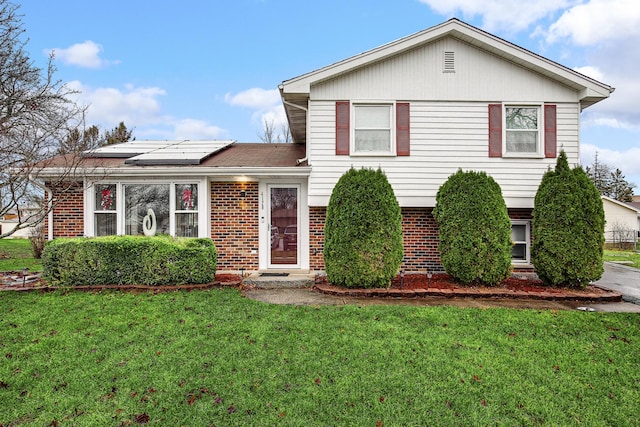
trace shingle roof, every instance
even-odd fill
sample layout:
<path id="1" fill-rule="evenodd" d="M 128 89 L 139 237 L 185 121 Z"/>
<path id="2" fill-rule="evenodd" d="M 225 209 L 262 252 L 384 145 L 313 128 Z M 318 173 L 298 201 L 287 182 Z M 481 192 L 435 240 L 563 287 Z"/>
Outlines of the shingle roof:
<path id="1" fill-rule="evenodd" d="M 194 168 L 228 167 L 267 168 L 271 167 L 278 168 L 299 166 L 298 161 L 306 156 L 306 146 L 301 144 L 236 143 L 214 154 L 197 165 L 178 165 L 170 166 L 178 170 L 185 167 Z M 144 166 L 125 164 L 126 157 L 86 157 L 79 161 L 71 156 L 58 156 L 39 163 L 39 167 L 48 168 L 63 168 L 73 164 L 78 164 L 80 168 L 119 168 L 138 169 Z"/>

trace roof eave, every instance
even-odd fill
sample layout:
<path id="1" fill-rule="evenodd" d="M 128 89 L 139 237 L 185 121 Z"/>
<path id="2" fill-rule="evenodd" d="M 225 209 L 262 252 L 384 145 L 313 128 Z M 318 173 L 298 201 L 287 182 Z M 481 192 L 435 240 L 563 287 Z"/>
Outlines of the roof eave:
<path id="1" fill-rule="evenodd" d="M 128 166 L 126 167 L 104 167 L 85 169 L 79 168 L 74 177 L 80 180 L 84 178 L 98 178 L 105 179 L 127 177 L 156 177 L 179 176 L 183 177 L 205 176 L 209 177 L 224 176 L 251 176 L 260 177 L 267 176 L 308 177 L 311 172 L 311 166 L 265 167 L 250 167 L 180 166 L 167 167 L 161 166 Z M 68 169 L 62 168 L 48 168 L 37 171 L 38 179 L 57 178 L 66 173 L 68 176 Z"/>

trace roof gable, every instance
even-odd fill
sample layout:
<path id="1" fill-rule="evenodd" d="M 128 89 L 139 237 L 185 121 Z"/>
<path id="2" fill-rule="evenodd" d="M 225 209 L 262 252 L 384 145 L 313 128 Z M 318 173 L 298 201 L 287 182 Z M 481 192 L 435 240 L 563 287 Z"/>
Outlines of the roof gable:
<path id="1" fill-rule="evenodd" d="M 622 202 L 607 196 L 601 196 L 603 202 L 607 202 L 616 205 L 634 212 L 640 215 L 640 208 L 639 208 L 628 203 Z"/>
<path id="2" fill-rule="evenodd" d="M 443 23 L 365 52 L 283 82 L 279 87 L 295 142 L 306 142 L 306 112 L 312 88 L 339 77 L 388 60 L 444 38 L 451 37 L 496 57 L 542 76 L 575 92 L 582 109 L 608 97 L 614 90 L 614 88 L 484 31 L 454 18 Z"/>
<path id="3" fill-rule="evenodd" d="M 584 92 L 583 100 L 589 97 L 603 99 L 607 97 L 613 92 L 614 88 L 541 56 L 454 18 L 439 25 L 427 29 L 319 69 L 285 81 L 280 86 L 282 94 L 293 93 L 309 93 L 311 85 L 333 78 L 337 76 L 405 52 L 423 44 L 430 43 L 442 37 L 451 36 L 498 56 L 530 69 L 573 88 Z"/>

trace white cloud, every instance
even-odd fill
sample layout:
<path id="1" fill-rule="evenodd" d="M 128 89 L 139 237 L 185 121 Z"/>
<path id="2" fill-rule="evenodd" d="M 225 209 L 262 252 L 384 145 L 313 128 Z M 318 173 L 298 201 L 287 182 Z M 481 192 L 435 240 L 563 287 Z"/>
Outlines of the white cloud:
<path id="1" fill-rule="evenodd" d="M 598 67 L 592 66 L 584 66 L 582 67 L 575 67 L 574 70 L 582 74 L 592 78 L 601 82 L 603 82 L 605 78 L 604 74 Z"/>
<path id="2" fill-rule="evenodd" d="M 522 2 L 510 0 L 419 0 L 438 13 L 450 16 L 455 16 L 461 13 L 463 19 L 468 20 L 478 16 L 482 16 L 483 22 L 482 27 L 491 33 L 500 30 L 513 32 L 524 30 L 537 21 L 551 15 L 556 12 L 576 3 L 576 0 L 539 0 L 528 2 Z"/>
<path id="3" fill-rule="evenodd" d="M 205 121 L 191 118 L 177 118 L 163 112 L 160 98 L 166 95 L 166 91 L 158 87 L 139 87 L 128 85 L 121 89 L 108 87 L 94 88 L 84 85 L 78 81 L 74 81 L 68 84 L 69 88 L 79 92 L 78 102 L 88 106 L 86 118 L 87 125 L 96 125 L 103 129 L 111 129 L 123 121 L 137 139 L 221 139 L 228 138 L 228 131 Z"/>
<path id="4" fill-rule="evenodd" d="M 225 95 L 225 101 L 231 105 L 247 107 L 253 110 L 252 121 L 256 129 L 256 133 L 259 138 L 263 134 L 264 128 L 264 123 L 273 123 L 276 132 L 280 132 L 282 128 L 287 122 L 286 115 L 281 100 L 280 94 L 278 90 L 268 90 L 260 88 L 252 88 L 233 95 L 229 93 Z"/>
<path id="5" fill-rule="evenodd" d="M 82 43 L 75 44 L 67 48 L 57 48 L 49 49 L 44 52 L 48 55 L 54 52 L 55 58 L 66 64 L 78 66 L 86 68 L 100 68 L 112 63 L 116 63 L 119 61 L 110 61 L 100 58 L 100 55 L 103 50 L 103 46 L 90 40 L 88 40 Z"/>
<path id="6" fill-rule="evenodd" d="M 229 93 L 225 95 L 225 101 L 231 105 L 236 106 L 243 106 L 258 110 L 268 110 L 280 104 L 281 100 L 279 92 L 277 89 L 272 90 L 268 90 L 260 88 L 252 88 L 233 95 Z"/>
<path id="7" fill-rule="evenodd" d="M 88 105 L 87 120 L 90 124 L 101 124 L 109 127 L 116 126 L 120 121 L 124 121 L 127 126 L 140 126 L 157 123 L 164 120 L 158 98 L 167 94 L 163 89 L 156 87 L 136 87 L 128 84 L 124 89 L 110 88 L 93 88 L 83 85 L 78 81 L 73 81 L 67 86 L 80 92 L 80 103 Z"/>
<path id="8" fill-rule="evenodd" d="M 193 119 L 182 119 L 177 122 L 174 127 L 174 138 L 179 140 L 186 139 L 190 140 L 213 139 L 220 139 L 228 133 L 225 130 L 216 126 L 211 125 L 204 121 Z"/>
<path id="9" fill-rule="evenodd" d="M 640 8 L 637 0 L 591 0 L 586 3 L 577 5 L 565 11 L 557 21 L 550 26 L 547 36 L 547 41 L 552 43 L 562 38 L 570 38 L 574 44 L 585 46 L 592 45 L 604 41 L 623 39 L 640 35 Z"/>

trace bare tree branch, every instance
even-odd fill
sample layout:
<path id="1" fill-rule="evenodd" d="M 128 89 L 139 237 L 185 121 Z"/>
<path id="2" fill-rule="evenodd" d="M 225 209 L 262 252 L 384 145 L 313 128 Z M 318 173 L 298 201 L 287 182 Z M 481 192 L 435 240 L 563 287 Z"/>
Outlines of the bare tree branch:
<path id="1" fill-rule="evenodd" d="M 25 51 L 26 41 L 21 40 L 25 32 L 17 14 L 18 6 L 6 0 L 0 0 L 0 215 L 12 212 L 18 213 L 18 223 L 15 229 L 0 234 L 0 238 L 5 237 L 20 229 L 43 221 L 50 207 L 40 189 L 33 185 L 31 180 L 37 180 L 43 161 L 60 152 L 61 143 L 81 124 L 85 108 L 70 100 L 76 93 L 54 77 L 55 72 L 54 57 L 50 56 L 45 70 L 36 67 Z M 83 147 L 79 143 L 66 148 L 68 155 L 63 172 L 60 177 L 67 180 L 76 174 Z M 32 207 L 39 203 L 42 207 L 34 211 L 20 209 L 26 205 Z"/>

